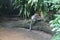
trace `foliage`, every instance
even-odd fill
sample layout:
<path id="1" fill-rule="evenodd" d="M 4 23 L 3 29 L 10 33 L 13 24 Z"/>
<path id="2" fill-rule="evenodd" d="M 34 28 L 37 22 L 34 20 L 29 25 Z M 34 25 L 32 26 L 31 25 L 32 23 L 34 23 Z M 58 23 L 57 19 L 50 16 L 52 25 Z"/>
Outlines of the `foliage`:
<path id="1" fill-rule="evenodd" d="M 60 27 L 60 17 L 57 17 L 57 18 L 51 21 L 50 22 L 50 26 L 52 29 L 52 31 L 59 32 L 57 31 Z"/>
<path id="2" fill-rule="evenodd" d="M 45 14 L 43 15 L 48 17 L 51 16 L 49 12 L 50 12 L 51 9 L 55 14 L 57 12 L 55 12 L 60 6 L 59 5 L 60 3 L 59 2 L 57 3 L 50 0 L 0 0 L 0 11 L 2 12 L 1 15 L 3 12 L 4 16 L 6 14 L 10 14 L 8 15 L 12 14 L 10 15 L 15 14 L 19 14 L 17 15 L 21 16 L 25 18 L 29 17 L 35 13 L 37 12 L 41 12 L 41 11 Z M 55 1 L 56 0 L 54 0 L 54 1 Z M 4 9 L 4 10 L 3 11 L 3 9 Z"/>
<path id="3" fill-rule="evenodd" d="M 55 32 L 57 33 L 53 36 L 52 40 L 60 40 L 60 16 L 57 16 L 55 19 L 49 22 L 50 23 L 50 27 L 51 27 L 53 32 Z"/>
<path id="4" fill-rule="evenodd" d="M 50 0 L 46 0 L 48 1 L 44 1 L 44 6 L 45 4 L 44 9 L 44 14 L 46 18 L 47 16 L 47 20 L 53 20 L 55 18 L 54 15 L 55 14 L 56 14 L 60 7 L 60 4 L 58 0 L 58 2 L 54 2 L 57 0 L 51 0 L 53 1 Z"/>
<path id="5" fill-rule="evenodd" d="M 30 14 L 34 14 L 35 12 L 40 11 L 41 7 L 40 3 L 41 5 L 43 1 L 44 0 L 39 1 L 41 0 L 24 0 L 26 1 L 22 0 L 16 0 L 11 3 L 14 5 L 12 5 L 14 9 L 19 8 L 19 14 L 20 16 L 24 16 L 25 18 L 30 16 Z"/>

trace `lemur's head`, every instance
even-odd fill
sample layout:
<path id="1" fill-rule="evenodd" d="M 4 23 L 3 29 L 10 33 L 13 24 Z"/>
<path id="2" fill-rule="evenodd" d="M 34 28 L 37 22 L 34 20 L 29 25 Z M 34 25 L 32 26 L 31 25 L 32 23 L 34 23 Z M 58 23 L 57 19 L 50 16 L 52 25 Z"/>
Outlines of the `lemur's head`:
<path id="1" fill-rule="evenodd" d="M 34 13 L 37 14 L 40 16 L 40 13 L 38 12 Z"/>

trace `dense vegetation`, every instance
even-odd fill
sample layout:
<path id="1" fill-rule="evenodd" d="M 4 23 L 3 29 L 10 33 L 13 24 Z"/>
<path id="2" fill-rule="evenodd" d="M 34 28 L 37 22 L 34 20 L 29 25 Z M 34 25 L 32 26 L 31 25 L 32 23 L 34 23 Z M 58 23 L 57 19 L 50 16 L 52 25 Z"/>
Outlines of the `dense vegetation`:
<path id="1" fill-rule="evenodd" d="M 55 32 L 55 34 L 52 39 L 53 40 L 60 40 L 60 15 L 55 15 L 57 16 L 54 20 L 50 21 L 50 26 L 53 32 Z"/>
<path id="2" fill-rule="evenodd" d="M 23 18 L 28 18 L 32 16 L 33 14 L 37 12 L 38 14 L 39 12 L 41 16 L 41 12 L 45 17 L 48 16 L 48 19 L 54 19 L 52 17 L 54 16 L 52 15 L 56 13 L 56 7 L 55 9 L 56 4 L 55 6 L 56 3 L 51 2 L 53 1 L 46 0 L 48 1 L 42 0 L 24 0 L 26 1 L 22 0 L 0 0 L 0 15 L 3 16 L 10 16 L 17 15 Z M 58 3 L 57 2 L 57 4 L 58 4 Z"/>

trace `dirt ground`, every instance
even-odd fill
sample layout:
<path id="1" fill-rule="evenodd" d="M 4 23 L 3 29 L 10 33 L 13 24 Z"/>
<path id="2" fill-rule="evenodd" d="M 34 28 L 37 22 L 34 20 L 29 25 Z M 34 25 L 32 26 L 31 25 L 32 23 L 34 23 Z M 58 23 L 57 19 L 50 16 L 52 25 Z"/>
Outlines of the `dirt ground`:
<path id="1" fill-rule="evenodd" d="M 0 28 L 0 40 L 50 40 L 52 36 L 49 34 L 45 33 L 41 31 L 33 31 L 35 30 L 29 31 L 28 29 L 20 28 Z"/>

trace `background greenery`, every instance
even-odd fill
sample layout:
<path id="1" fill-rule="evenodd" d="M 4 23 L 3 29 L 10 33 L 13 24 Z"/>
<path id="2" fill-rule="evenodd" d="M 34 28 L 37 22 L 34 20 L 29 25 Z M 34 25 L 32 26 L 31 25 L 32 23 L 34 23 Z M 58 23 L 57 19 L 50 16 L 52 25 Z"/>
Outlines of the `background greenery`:
<path id="1" fill-rule="evenodd" d="M 45 17 L 51 8 L 52 9 L 51 7 L 53 3 L 48 0 L 47 1 L 43 0 L 36 0 L 38 1 L 34 0 L 0 0 L 0 15 L 3 16 L 11 16 L 16 15 L 20 16 L 24 18 L 31 17 L 34 13 L 38 12 L 36 13 L 40 13 L 42 11 L 44 14 Z M 53 8 L 54 8 L 54 7 L 53 6 Z"/>
<path id="2" fill-rule="evenodd" d="M 46 16 L 46 19 L 50 19 L 48 21 L 51 19 L 54 19 L 53 14 L 57 13 L 56 12 L 56 10 L 58 10 L 60 6 L 59 3 L 60 5 L 59 1 L 53 0 L 0 0 L 0 16 L 10 16 L 8 17 L 15 16 L 13 15 L 19 16 L 25 19 L 30 18 L 35 12 L 36 14 L 36 12 L 41 14 L 41 11 L 45 18 Z"/>

